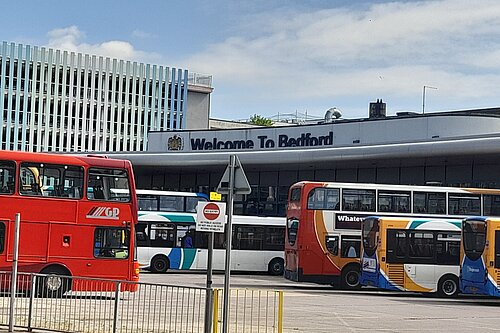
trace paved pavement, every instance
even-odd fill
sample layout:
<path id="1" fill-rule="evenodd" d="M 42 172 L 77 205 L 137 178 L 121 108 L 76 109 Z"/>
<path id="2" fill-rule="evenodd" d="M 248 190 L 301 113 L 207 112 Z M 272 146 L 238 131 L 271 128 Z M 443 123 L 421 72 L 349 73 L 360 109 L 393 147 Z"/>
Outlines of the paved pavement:
<path id="1" fill-rule="evenodd" d="M 441 299 L 432 295 L 380 291 L 373 289 L 365 289 L 358 291 L 336 290 L 328 286 L 295 283 L 282 278 L 263 275 L 231 275 L 231 287 L 270 288 L 284 290 L 284 333 L 309 332 L 327 333 L 336 332 L 475 332 L 473 333 L 500 331 L 498 320 L 500 312 L 500 299 L 463 296 L 456 299 Z M 206 277 L 202 274 L 151 274 L 145 273 L 140 280 L 150 282 L 204 286 Z M 214 287 L 223 287 L 224 276 L 219 274 L 213 277 Z"/>
<path id="2" fill-rule="evenodd" d="M 464 296 L 454 299 L 441 299 L 431 295 L 426 295 L 365 289 L 358 291 L 336 290 L 330 287 L 311 284 L 294 283 L 283 278 L 264 275 L 252 275 L 232 274 L 230 285 L 234 288 L 250 288 L 284 290 L 284 333 L 313 332 L 321 333 L 340 332 L 470 332 L 476 333 L 500 331 L 498 320 L 500 312 L 500 299 Z M 188 286 L 204 287 L 206 282 L 205 274 L 187 272 L 160 274 L 143 273 L 141 277 L 141 282 L 159 283 Z M 224 284 L 224 274 L 214 274 L 213 281 L 215 288 L 222 288 Z M 7 332 L 7 328 L 1 327 L 0 332 Z M 20 329 L 15 332 L 27 332 Z"/>

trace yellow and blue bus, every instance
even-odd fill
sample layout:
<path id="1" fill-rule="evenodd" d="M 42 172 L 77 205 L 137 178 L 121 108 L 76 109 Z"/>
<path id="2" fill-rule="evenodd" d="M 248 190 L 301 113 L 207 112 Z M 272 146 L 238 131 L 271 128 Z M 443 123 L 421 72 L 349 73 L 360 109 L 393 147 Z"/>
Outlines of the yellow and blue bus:
<path id="1" fill-rule="evenodd" d="M 464 219 L 462 223 L 462 239 L 461 256 L 460 287 L 462 292 L 469 294 L 478 294 L 494 296 L 500 296 L 500 219 L 488 217 L 472 217 Z"/>
<path id="2" fill-rule="evenodd" d="M 444 218 L 440 219 L 397 217 L 379 217 L 373 216 L 365 219 L 362 223 L 362 236 L 361 269 L 360 284 L 366 286 L 373 286 L 381 289 L 418 292 L 436 292 L 443 297 L 454 297 L 459 291 L 460 230 L 461 220 Z"/>

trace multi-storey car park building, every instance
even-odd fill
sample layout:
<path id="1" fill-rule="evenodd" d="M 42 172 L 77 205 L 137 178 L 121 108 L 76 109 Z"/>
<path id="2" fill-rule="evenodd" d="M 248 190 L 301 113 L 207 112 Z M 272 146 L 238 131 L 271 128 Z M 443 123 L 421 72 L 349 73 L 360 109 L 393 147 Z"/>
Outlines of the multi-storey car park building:
<path id="1" fill-rule="evenodd" d="M 0 89 L 3 93 L 0 103 L 0 109 L 3 115 L 0 119 L 0 143 L 2 149 L 28 151 L 146 151 L 149 130 L 160 131 L 207 127 L 210 102 L 211 76 L 191 75 L 185 70 L 109 58 L 42 47 L 3 42 L 0 46 Z"/>

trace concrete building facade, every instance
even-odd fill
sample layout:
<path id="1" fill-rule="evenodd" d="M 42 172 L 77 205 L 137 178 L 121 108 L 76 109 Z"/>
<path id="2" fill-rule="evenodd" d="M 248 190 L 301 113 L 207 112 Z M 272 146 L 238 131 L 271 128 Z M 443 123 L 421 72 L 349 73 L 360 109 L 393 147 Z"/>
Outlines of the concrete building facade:
<path id="1" fill-rule="evenodd" d="M 93 55 L 65 51 L 42 47 L 3 42 L 0 46 L 0 89 L 3 93 L 0 103 L 2 114 L 0 118 L 0 149 L 27 151 L 143 151 L 147 149 L 149 130 L 162 131 L 192 128 L 207 128 L 210 110 L 211 76 L 190 75 L 187 70 L 134 62 Z"/>
<path id="2" fill-rule="evenodd" d="M 150 145 L 147 152 L 127 153 L 118 153 L 117 157 L 126 158 L 132 161 L 136 173 L 137 183 L 140 188 L 151 188 L 207 192 L 215 190 L 229 161 L 229 155 L 236 154 L 242 163 L 252 189 L 252 194 L 236 196 L 234 214 L 284 216 L 289 186 L 303 180 L 374 183 L 500 188 L 500 108 L 477 110 L 454 111 L 425 114 L 404 112 L 391 116 L 381 116 L 347 120 L 339 119 L 329 123 L 283 127 L 185 131 L 151 132 L 149 136 Z"/>

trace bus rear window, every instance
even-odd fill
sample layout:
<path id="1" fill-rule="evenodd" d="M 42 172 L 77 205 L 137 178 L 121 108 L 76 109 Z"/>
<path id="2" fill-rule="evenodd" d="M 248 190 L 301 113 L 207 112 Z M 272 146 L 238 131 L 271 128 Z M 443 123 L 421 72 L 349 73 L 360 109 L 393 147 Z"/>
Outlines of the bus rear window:
<path id="1" fill-rule="evenodd" d="M 340 190 L 337 188 L 315 188 L 309 193 L 307 207 L 308 209 L 321 210 L 338 210 L 340 207 Z"/>

